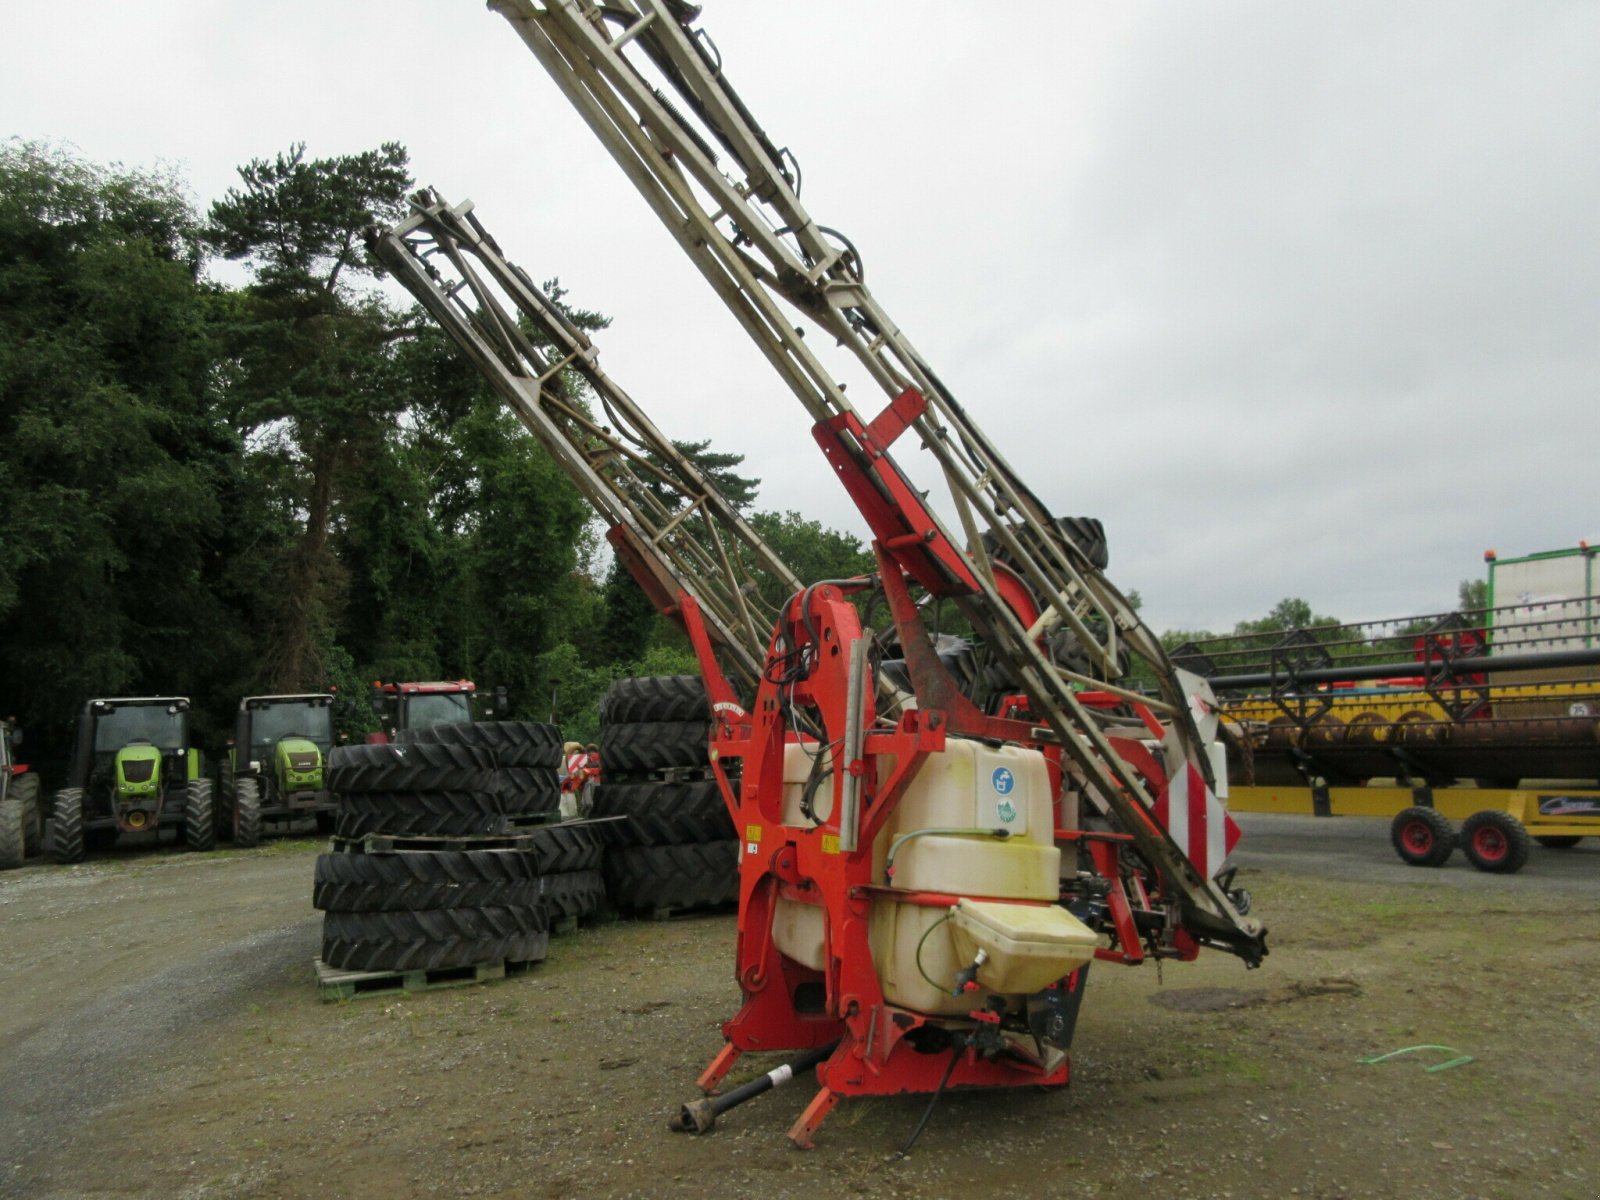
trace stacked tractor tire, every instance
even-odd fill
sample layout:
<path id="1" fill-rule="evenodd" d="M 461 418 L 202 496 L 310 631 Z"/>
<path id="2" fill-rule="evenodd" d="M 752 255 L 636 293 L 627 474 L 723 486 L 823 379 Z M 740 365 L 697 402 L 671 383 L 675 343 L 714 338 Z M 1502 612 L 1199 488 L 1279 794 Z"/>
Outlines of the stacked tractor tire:
<path id="1" fill-rule="evenodd" d="M 397 744 L 338 747 L 330 755 L 327 782 L 338 797 L 333 850 L 317 860 L 313 902 L 324 914 L 322 961 L 327 967 L 350 971 L 431 971 L 502 962 L 533 962 L 545 959 L 551 922 L 582 916 L 598 907 L 600 836 L 593 826 L 549 824 L 558 813 L 559 731 L 551 725 L 502 721 L 438 726 L 403 732 Z"/>
<path id="2" fill-rule="evenodd" d="M 600 705 L 602 781 L 596 790 L 591 816 L 608 819 L 599 824 L 606 841 L 605 874 L 611 905 L 624 912 L 653 913 L 718 905 L 738 900 L 739 842 L 707 757 L 712 717 L 703 683 L 695 676 L 665 676 L 618 680 L 607 692 Z"/>

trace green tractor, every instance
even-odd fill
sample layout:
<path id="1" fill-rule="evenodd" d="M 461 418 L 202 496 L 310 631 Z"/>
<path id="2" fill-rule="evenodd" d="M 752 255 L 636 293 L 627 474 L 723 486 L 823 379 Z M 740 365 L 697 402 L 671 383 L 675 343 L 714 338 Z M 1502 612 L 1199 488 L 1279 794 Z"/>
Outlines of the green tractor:
<path id="1" fill-rule="evenodd" d="M 85 706 L 79 718 L 67 786 L 55 793 L 50 820 L 50 850 L 57 863 L 80 862 L 88 841 L 109 845 L 122 833 L 145 833 L 168 827 L 181 829 L 182 840 L 192 849 L 206 852 L 215 846 L 211 782 L 203 776 L 200 752 L 191 743 L 189 699 L 180 697 L 92 699 Z"/>
<path id="2" fill-rule="evenodd" d="M 265 821 L 287 822 L 312 816 L 320 833 L 332 832 L 335 802 L 324 781 L 324 768 L 335 739 L 333 724 L 334 696 L 325 694 L 250 696 L 240 702 L 235 733 L 221 766 L 218 829 L 241 848 L 258 845 Z"/>
<path id="3" fill-rule="evenodd" d="M 26 766 L 15 762 L 15 749 L 22 739 L 21 731 L 9 720 L 0 721 L 0 870 L 21 867 L 28 855 L 37 853 L 41 827 L 38 801 L 39 777 Z"/>

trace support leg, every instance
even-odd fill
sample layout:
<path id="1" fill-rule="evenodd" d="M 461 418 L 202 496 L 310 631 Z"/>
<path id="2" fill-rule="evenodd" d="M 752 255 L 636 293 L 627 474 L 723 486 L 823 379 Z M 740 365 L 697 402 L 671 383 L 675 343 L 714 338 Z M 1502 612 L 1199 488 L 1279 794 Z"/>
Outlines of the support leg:
<path id="1" fill-rule="evenodd" d="M 798 1149 L 809 1150 L 815 1148 L 811 1136 L 836 1106 L 842 1097 L 828 1087 L 822 1087 L 789 1131 L 787 1137 Z"/>
<path id="2" fill-rule="evenodd" d="M 742 1054 L 742 1050 L 729 1041 L 718 1053 L 697 1081 L 697 1085 L 705 1095 L 715 1095 L 722 1080 Z"/>

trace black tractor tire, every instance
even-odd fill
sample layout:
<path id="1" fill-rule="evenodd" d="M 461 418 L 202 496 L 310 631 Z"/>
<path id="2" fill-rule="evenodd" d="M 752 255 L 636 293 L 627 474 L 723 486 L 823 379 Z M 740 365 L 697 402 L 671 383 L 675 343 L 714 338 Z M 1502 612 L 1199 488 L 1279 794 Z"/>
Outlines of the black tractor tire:
<path id="1" fill-rule="evenodd" d="M 709 701 L 703 680 L 699 676 L 681 675 L 619 679 L 610 685 L 600 702 L 599 713 L 602 725 L 672 721 L 708 721 L 711 716 Z"/>
<path id="2" fill-rule="evenodd" d="M 543 903 L 522 907 L 493 907 L 416 910 L 404 912 L 325 912 L 323 925 L 322 962 L 333 968 L 364 971 L 403 971 L 453 968 L 507 961 L 540 961 L 547 955 L 548 923 Z"/>
<path id="3" fill-rule="evenodd" d="M 4 800 L 0 800 L 0 870 L 20 868 L 24 865 L 26 854 L 25 810 L 21 799 L 8 795 Z"/>
<path id="4" fill-rule="evenodd" d="M 572 823 L 548 825 L 527 830 L 529 849 L 542 876 L 600 869 L 604 843 L 599 827 L 594 825 Z"/>
<path id="5" fill-rule="evenodd" d="M 320 910 L 347 912 L 405 911 L 452 908 L 527 907 L 539 904 L 542 892 L 539 874 L 532 855 L 514 850 L 466 851 L 414 851 L 380 854 L 342 853 L 320 854 L 314 870 L 313 906 Z"/>
<path id="6" fill-rule="evenodd" d="M 1460 839 L 1463 852 L 1475 868 L 1490 873 L 1514 873 L 1524 866 L 1530 854 L 1532 841 L 1525 828 L 1517 818 L 1501 810 L 1493 809 L 1478 812 L 1468 817 L 1462 824 Z"/>
<path id="7" fill-rule="evenodd" d="M 81 862 L 85 855 L 84 794 L 83 789 L 67 788 L 57 792 L 54 797 L 47 838 L 50 856 L 60 865 Z"/>
<path id="8" fill-rule="evenodd" d="M 249 776 L 235 779 L 230 817 L 231 837 L 235 846 L 242 849 L 253 848 L 259 844 L 262 834 L 260 782 Z"/>
<path id="9" fill-rule="evenodd" d="M 606 889 L 603 873 L 598 869 L 563 873 L 544 876 L 541 881 L 542 894 L 550 922 L 554 924 L 560 921 L 586 917 L 603 909 L 606 901 Z"/>
<path id="10" fill-rule="evenodd" d="M 370 834 L 387 834 L 397 836 L 438 836 L 457 837 L 497 835 L 504 831 L 503 799 L 494 791 L 416 791 L 412 792 L 353 792 L 340 796 L 333 833 L 338 837 L 357 838 Z"/>
<path id="11" fill-rule="evenodd" d="M 225 768 L 219 772 L 213 798 L 213 811 L 216 828 L 216 835 L 219 840 L 230 840 L 232 836 L 233 818 L 233 801 L 236 777 Z"/>
<path id="12" fill-rule="evenodd" d="M 17 799 L 21 803 L 24 835 L 24 853 L 31 856 L 41 852 L 44 828 L 41 807 L 39 803 L 40 785 L 39 776 L 30 772 L 26 772 L 11 779 L 8 797 Z"/>
<path id="13" fill-rule="evenodd" d="M 493 787 L 493 771 L 497 763 L 493 752 L 479 747 L 426 743 L 338 746 L 331 751 L 326 776 L 328 788 L 339 793 L 390 793 L 406 791 L 452 792 L 487 791 Z"/>
<path id="14" fill-rule="evenodd" d="M 609 820 L 599 826 L 608 845 L 633 846 L 692 844 L 734 839 L 737 835 L 716 779 L 683 782 L 601 783 L 596 790 L 592 816 L 623 819 Z"/>
<path id="15" fill-rule="evenodd" d="M 1535 835 L 1533 840 L 1545 848 L 1560 850 L 1570 849 L 1578 845 L 1582 839 L 1581 835 Z"/>
<path id="16" fill-rule="evenodd" d="M 502 795 L 505 812 L 521 815 L 537 815 L 557 812 L 560 804 L 560 782 L 555 770 L 549 767 L 507 766 L 495 770 L 495 788 Z"/>
<path id="17" fill-rule="evenodd" d="M 607 853 L 604 870 L 609 898 L 614 907 L 625 910 L 683 909 L 718 905 L 737 901 L 739 888 L 738 869 L 740 842 L 731 840 L 690 845 L 613 848 Z"/>
<path id="18" fill-rule="evenodd" d="M 603 725 L 599 741 L 603 778 L 616 779 L 660 769 L 684 767 L 709 769 L 710 722 L 706 720 L 692 721 L 664 721 Z"/>
<path id="19" fill-rule="evenodd" d="M 1401 859 L 1410 866 L 1441 867 L 1450 857 L 1456 845 L 1456 836 L 1448 819 L 1435 809 L 1423 806 L 1413 806 L 1400 811 L 1392 821 L 1390 831 L 1391 843 Z"/>
<path id="20" fill-rule="evenodd" d="M 400 731 L 396 740 L 401 744 L 443 744 L 483 748 L 493 751 L 500 766 L 556 769 L 562 758 L 562 738 L 560 728 L 554 724 L 514 721 L 486 721 L 444 724 Z"/>
<path id="21" fill-rule="evenodd" d="M 212 851 L 216 845 L 216 830 L 211 780 L 207 779 L 193 779 L 186 784 L 182 823 L 184 844 L 190 849 L 199 852 Z"/>

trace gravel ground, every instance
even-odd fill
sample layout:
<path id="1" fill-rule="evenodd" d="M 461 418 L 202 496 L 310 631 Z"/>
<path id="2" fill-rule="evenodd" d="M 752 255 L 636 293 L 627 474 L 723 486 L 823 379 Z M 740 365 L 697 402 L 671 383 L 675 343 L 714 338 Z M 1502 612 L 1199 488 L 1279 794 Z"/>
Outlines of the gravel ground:
<path id="1" fill-rule="evenodd" d="M 30 1197 L 734 1196 L 885 1196 L 1582 1197 L 1600 1194 L 1600 1158 L 1589 1119 L 1599 1102 L 1600 846 L 1536 853 L 1520 876 L 1485 877 L 1456 859 L 1437 872 L 1404 868 L 1388 849 L 1385 822 L 1246 815 L 1241 877 L 1272 930 L 1272 956 L 1254 973 L 1220 954 L 1162 969 L 1095 968 L 1079 1026 L 1070 1089 L 950 1095 L 909 1160 L 891 1158 L 924 1108 L 919 1098 L 847 1102 L 822 1127 L 815 1152 L 795 1152 L 783 1136 L 811 1093 L 806 1079 L 725 1116 L 706 1138 L 670 1134 L 664 1126 L 720 1043 L 717 1025 L 734 1011 L 731 915 L 600 925 L 554 941 L 550 960 L 526 976 L 494 984 L 333 1005 L 318 1001 L 311 966 L 319 931 L 309 900 L 315 842 L 278 842 L 254 851 L 193 855 L 167 850 L 102 857 L 71 869 L 40 865 L 0 876 L 0 1043 L 6 1065 L 0 1097 L 0 1195 Z M 1474 1061 L 1432 1074 L 1439 1052 L 1367 1066 L 1357 1060 L 1420 1043 L 1452 1045 Z M 747 1057 L 735 1082 L 779 1062 Z"/>

